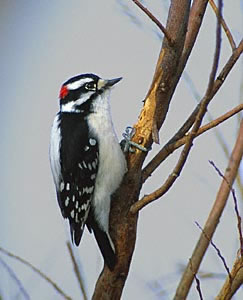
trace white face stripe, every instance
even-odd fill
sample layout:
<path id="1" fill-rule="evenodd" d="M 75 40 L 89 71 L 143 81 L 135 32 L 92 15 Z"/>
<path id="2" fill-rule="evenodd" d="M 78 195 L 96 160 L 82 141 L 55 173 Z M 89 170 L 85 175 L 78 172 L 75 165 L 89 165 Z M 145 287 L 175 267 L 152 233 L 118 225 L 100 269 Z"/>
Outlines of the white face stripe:
<path id="1" fill-rule="evenodd" d="M 66 86 L 68 90 L 75 90 L 79 88 L 86 83 L 91 82 L 94 80 L 91 78 L 83 78 L 79 80 L 72 83 L 67 84 Z"/>
<path id="2" fill-rule="evenodd" d="M 76 112 L 78 113 L 83 111 L 79 109 L 77 109 L 77 105 L 78 106 L 86 102 L 91 96 L 91 95 L 95 92 L 91 91 L 81 96 L 83 97 L 74 101 L 71 101 L 65 104 L 61 104 L 61 112 Z"/>

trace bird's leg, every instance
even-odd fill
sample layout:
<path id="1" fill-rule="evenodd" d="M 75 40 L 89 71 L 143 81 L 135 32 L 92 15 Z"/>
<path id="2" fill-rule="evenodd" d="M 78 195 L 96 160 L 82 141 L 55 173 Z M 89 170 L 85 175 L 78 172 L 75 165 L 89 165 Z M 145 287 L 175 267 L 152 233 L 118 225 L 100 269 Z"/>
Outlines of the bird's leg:
<path id="1" fill-rule="evenodd" d="M 122 149 L 125 153 L 128 152 L 134 153 L 136 151 L 132 148 L 134 147 L 144 152 L 146 152 L 150 150 L 151 149 L 147 149 L 141 145 L 138 144 L 132 141 L 131 140 L 135 133 L 136 129 L 132 127 L 128 126 L 129 127 L 126 127 L 125 131 L 122 135 L 124 139 L 120 142 L 121 147 Z"/>

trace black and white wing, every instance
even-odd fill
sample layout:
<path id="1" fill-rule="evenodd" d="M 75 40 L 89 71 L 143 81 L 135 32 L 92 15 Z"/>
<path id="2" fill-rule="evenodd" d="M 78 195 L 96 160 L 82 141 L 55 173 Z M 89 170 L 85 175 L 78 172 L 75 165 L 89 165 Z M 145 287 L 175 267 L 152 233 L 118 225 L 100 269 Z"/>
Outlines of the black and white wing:
<path id="1" fill-rule="evenodd" d="M 95 181 L 98 169 L 98 159 L 99 155 L 97 139 L 88 135 L 88 131 L 85 127 L 85 123 L 80 120 L 75 120 L 76 116 L 66 115 L 68 116 L 63 115 L 57 127 L 60 131 L 62 137 L 59 142 L 60 173 L 59 177 L 56 181 L 55 179 L 58 201 L 61 211 L 64 218 L 68 218 L 70 225 L 70 230 L 72 239 L 78 247 L 79 245 L 87 218 L 89 214 L 91 206 L 91 201 L 95 186 Z M 69 118 L 68 122 L 66 122 L 65 118 Z M 54 131 L 56 127 L 53 125 Z"/>

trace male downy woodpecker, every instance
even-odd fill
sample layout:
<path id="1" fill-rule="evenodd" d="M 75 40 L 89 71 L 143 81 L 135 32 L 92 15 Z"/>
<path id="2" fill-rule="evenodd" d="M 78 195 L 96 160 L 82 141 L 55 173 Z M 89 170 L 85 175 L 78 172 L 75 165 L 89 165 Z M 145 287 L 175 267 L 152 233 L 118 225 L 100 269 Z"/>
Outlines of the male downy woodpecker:
<path id="1" fill-rule="evenodd" d="M 115 249 L 109 234 L 109 217 L 111 196 L 119 186 L 127 169 L 125 157 L 121 149 L 112 123 L 110 110 L 109 97 L 111 87 L 121 80 L 121 78 L 109 80 L 104 80 L 93 74 L 83 74 L 74 77 L 68 80 L 62 85 L 59 96 L 60 100 L 60 110 L 56 116 L 52 127 L 50 149 L 50 158 L 51 168 L 56 188 L 58 202 L 63 216 L 69 220 L 72 241 L 78 246 L 80 242 L 85 225 L 94 234 L 106 264 L 112 270 L 116 262 Z"/>

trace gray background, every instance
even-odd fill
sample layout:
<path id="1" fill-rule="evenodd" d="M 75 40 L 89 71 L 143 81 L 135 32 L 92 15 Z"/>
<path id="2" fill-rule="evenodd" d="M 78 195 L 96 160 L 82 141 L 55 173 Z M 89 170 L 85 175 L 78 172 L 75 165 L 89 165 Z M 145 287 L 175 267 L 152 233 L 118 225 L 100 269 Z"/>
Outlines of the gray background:
<path id="1" fill-rule="evenodd" d="M 93 72 L 106 79 L 123 76 L 123 80 L 112 92 L 111 101 L 113 118 L 119 138 L 126 126 L 134 124 L 142 107 L 142 103 L 150 84 L 161 45 L 155 25 L 130 1 L 121 1 L 129 10 L 115 1 L 63 1 L 16 1 L 1 1 L 0 20 L 1 45 L 0 50 L 0 83 L 1 87 L 0 132 L 1 149 L 0 162 L 0 182 L 1 198 L 0 221 L 0 245 L 33 263 L 61 286 L 73 299 L 79 299 L 80 294 L 65 243 L 69 236 L 68 228 L 61 216 L 56 200 L 48 159 L 49 138 L 51 125 L 58 108 L 58 95 L 61 84 L 70 77 L 80 73 Z M 213 130 L 197 139 L 183 172 L 173 188 L 163 198 L 144 209 L 140 214 L 137 241 L 130 272 L 122 299 L 171 299 L 180 276 L 180 265 L 186 264 L 200 233 L 194 222 L 198 222 L 203 226 L 216 195 L 221 180 L 209 164 L 209 158 L 223 171 L 227 165 L 227 160 Z M 215 16 L 209 6 L 203 25 L 186 70 L 201 96 L 206 88 L 215 45 Z M 173 99 L 168 116 L 160 135 L 161 145 L 176 131 L 195 106 L 196 102 L 186 81 L 182 78 Z M 231 196 L 214 239 L 231 268 L 239 246 L 234 209 Z M 86 232 L 78 249 L 89 297 L 92 292 L 103 262 L 93 237 Z M 240 100 L 240 87 L 242 60 L 236 66 L 210 106 L 210 111 L 215 118 L 237 105 Z M 16 273 L 32 299 L 62 299 L 51 287 L 28 268 L 0 254 Z M 203 272 L 213 272 L 223 275 L 218 278 L 201 280 L 201 287 L 206 299 L 212 299 L 222 284 L 226 272 L 214 249 L 210 247 L 201 268 Z M 224 16 L 238 44 L 242 36 L 242 12 L 239 0 L 224 1 Z M 178 158 L 179 152 L 165 162 L 145 185 L 141 195 L 152 191 L 164 182 Z M 0 293 L 6 299 L 23 299 L 20 292 L 4 267 L 0 263 Z M 233 148 L 239 120 L 235 117 L 219 127 L 229 151 Z M 168 2 L 153 0 L 148 6 L 165 25 Z M 220 69 L 231 54 L 231 50 L 223 32 L 223 44 L 220 62 Z M 198 299 L 197 291 L 193 286 L 189 299 Z M 162 147 L 155 145 L 148 158 Z M 242 288 L 235 299 L 243 299 Z"/>

